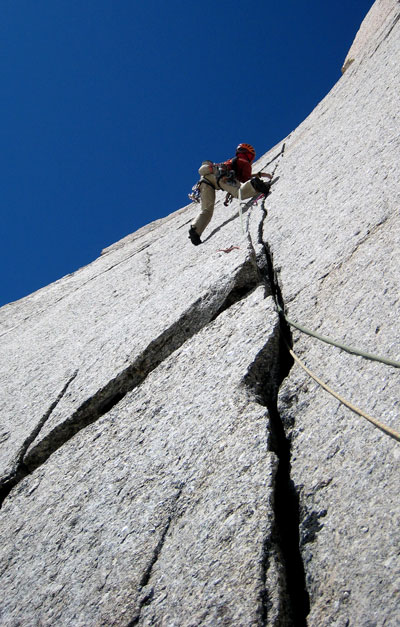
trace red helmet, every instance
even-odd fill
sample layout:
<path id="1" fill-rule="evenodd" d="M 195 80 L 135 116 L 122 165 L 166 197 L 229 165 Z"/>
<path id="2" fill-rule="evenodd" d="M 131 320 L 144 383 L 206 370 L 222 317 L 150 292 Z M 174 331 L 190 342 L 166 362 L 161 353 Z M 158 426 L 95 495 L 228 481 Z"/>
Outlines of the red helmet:
<path id="1" fill-rule="evenodd" d="M 245 143 L 240 143 L 242 144 L 239 144 L 236 150 L 236 154 L 243 153 L 247 155 L 249 159 L 249 161 L 253 161 L 256 155 L 254 147 L 249 144 Z"/>

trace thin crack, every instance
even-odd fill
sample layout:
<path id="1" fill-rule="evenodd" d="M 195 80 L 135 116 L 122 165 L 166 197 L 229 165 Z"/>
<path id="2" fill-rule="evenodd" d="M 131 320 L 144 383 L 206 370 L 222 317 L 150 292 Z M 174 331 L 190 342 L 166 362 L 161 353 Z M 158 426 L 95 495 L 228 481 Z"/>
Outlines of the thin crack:
<path id="1" fill-rule="evenodd" d="M 330 265 L 324 273 L 324 274 L 319 277 L 318 278 L 322 285 L 327 278 L 334 272 L 339 272 L 345 265 L 349 263 L 352 259 L 369 239 L 377 234 L 382 227 L 385 226 L 386 222 L 391 221 L 391 216 L 384 216 L 382 219 L 369 229 L 361 239 L 357 242 L 355 244 L 352 250 L 348 253 L 346 257 L 339 262 L 340 263 Z M 300 292 L 299 292 L 293 297 L 293 301 L 297 297 Z"/>
<path id="2" fill-rule="evenodd" d="M 25 440 L 17 453 L 13 471 L 5 478 L 0 482 L 0 507 L 1 507 L 5 499 L 13 487 L 23 479 L 28 473 L 28 472 L 23 462 L 24 457 L 31 444 L 36 438 L 56 407 L 64 396 L 73 380 L 75 379 L 78 373 L 77 369 L 66 383 L 55 400 L 41 418 L 38 422 L 36 426 Z"/>
<path id="3" fill-rule="evenodd" d="M 383 43 L 384 43 L 386 39 L 388 39 L 391 33 L 400 19 L 400 14 L 398 14 L 394 19 L 394 20 L 391 26 L 382 39 L 378 44 L 374 50 L 369 56 L 372 57 L 377 51 Z"/>
<path id="4" fill-rule="evenodd" d="M 270 161 L 266 163 L 263 167 L 264 168 L 268 167 L 268 166 L 281 156 L 283 156 L 285 151 L 286 143 L 283 143 L 282 147 L 279 153 L 274 156 Z M 290 135 L 289 136 L 290 138 Z"/>
<path id="5" fill-rule="evenodd" d="M 0 333 L 0 338 L 17 329 L 33 317 L 38 317 L 50 308 L 55 306 L 63 300 L 69 297 L 79 291 L 88 284 L 105 274 L 111 271 L 120 265 L 126 262 L 150 246 L 152 244 L 148 244 L 130 254 L 119 261 L 91 277 L 74 289 L 72 289 L 66 294 L 50 303 L 48 307 L 35 312 L 25 317 L 16 325 Z M 68 276 L 72 276 L 78 272 L 82 271 L 90 265 L 89 264 Z"/>
<path id="6" fill-rule="evenodd" d="M 152 341 L 137 359 L 82 404 L 67 419 L 55 426 L 28 450 L 24 445 L 20 467 L 24 469 L 13 482 L 13 486 L 48 460 L 50 456 L 81 430 L 96 421 L 108 412 L 130 392 L 144 381 L 148 375 L 185 342 L 207 325 L 220 313 L 243 297 L 248 291 L 248 284 L 253 288 L 260 280 L 257 267 L 253 259 L 249 259 L 239 270 L 224 298 L 224 290 L 218 293 L 208 293 L 201 297 L 187 310 L 185 314 L 156 339 Z M 30 438 L 28 445 L 32 445 L 34 438 Z M 39 430 L 47 420 L 48 415 Z"/>
<path id="7" fill-rule="evenodd" d="M 239 216 L 239 210 L 229 218 L 222 223 L 217 227 L 210 233 L 207 236 L 203 241 L 203 244 L 207 242 L 209 240 L 217 233 L 221 230 L 227 225 L 234 220 L 236 220 Z M 244 215 L 248 212 L 249 208 L 243 208 L 243 215 Z"/>
<path id="8" fill-rule="evenodd" d="M 142 590 L 148 586 L 155 565 L 158 560 L 164 545 L 172 522 L 176 513 L 176 509 L 177 503 L 182 493 L 183 487 L 180 487 L 174 499 L 172 506 L 172 511 L 167 520 L 159 540 L 154 550 L 148 565 L 145 569 L 140 581 L 139 586 Z M 139 606 L 135 617 L 129 622 L 127 627 L 134 627 L 140 621 L 142 608 L 150 604 L 154 597 L 154 590 L 152 587 L 150 590 L 146 591 L 139 603 Z"/>

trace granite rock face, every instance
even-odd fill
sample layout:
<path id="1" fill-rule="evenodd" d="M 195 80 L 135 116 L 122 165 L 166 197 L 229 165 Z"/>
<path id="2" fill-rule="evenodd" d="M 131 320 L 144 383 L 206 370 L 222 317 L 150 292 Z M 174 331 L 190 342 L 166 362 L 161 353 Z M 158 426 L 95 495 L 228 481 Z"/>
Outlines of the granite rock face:
<path id="1" fill-rule="evenodd" d="M 380 41 L 388 35 L 399 19 L 398 4 L 395 0 L 376 0 L 364 20 L 345 59 L 342 69 L 343 74 L 355 59 L 359 61 L 365 56 L 369 54 L 373 54 L 376 46 L 380 44 Z"/>
<path id="2" fill-rule="evenodd" d="M 265 583 L 268 576 L 273 594 L 281 588 L 278 552 L 274 547 L 273 489 L 277 460 L 271 448 L 266 427 L 268 416 L 266 407 L 255 400 L 259 378 L 275 371 L 279 330 L 272 297 L 266 299 L 261 286 L 247 298 L 235 304 L 160 364 L 144 381 L 93 424 L 81 430 L 26 479 L 19 484 L 4 502 L 1 518 L 8 527 L 1 535 L 10 539 L 2 546 L 2 584 L 16 591 L 3 600 L 3 621 L 12 623 L 15 615 L 27 624 L 57 624 L 107 624 L 150 623 L 153 616 L 167 624 L 180 624 L 184 616 L 194 624 L 212 622 L 220 616 L 232 622 L 260 621 L 263 614 Z M 267 567 L 265 543 L 273 547 L 268 557 L 277 567 Z M 214 373 L 206 375 L 206 363 L 212 359 Z M 240 605 L 231 599 L 244 595 Z M 21 570 L 21 559 L 30 566 Z"/>
<path id="3" fill-rule="evenodd" d="M 188 227 L 198 207 L 192 204 L 112 245 L 92 264 L 22 300 L 0 309 L 0 482 L 2 506 L 0 513 L 0 623 L 4 625 L 344 625 L 395 626 L 400 622 L 400 474 L 400 444 L 351 411 L 320 387 L 288 354 L 288 344 L 319 378 L 363 410 L 399 432 L 399 370 L 343 351 L 298 331 L 278 314 L 278 302 L 289 320 L 346 344 L 399 361 L 400 275 L 400 185 L 397 171 L 400 148 L 398 89 L 400 38 L 400 3 L 378 0 L 361 27 L 357 54 L 336 86 L 299 127 L 255 164 L 279 177 L 264 207 L 260 204 L 244 211 L 242 232 L 237 203 L 224 208 L 222 192 L 201 246 L 193 247 L 187 239 Z"/>

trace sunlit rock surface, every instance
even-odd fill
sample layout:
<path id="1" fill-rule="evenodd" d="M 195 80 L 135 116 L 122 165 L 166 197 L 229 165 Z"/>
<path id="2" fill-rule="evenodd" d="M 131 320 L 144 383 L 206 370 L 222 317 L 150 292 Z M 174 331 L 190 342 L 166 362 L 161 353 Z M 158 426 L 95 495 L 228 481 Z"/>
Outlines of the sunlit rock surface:
<path id="1" fill-rule="evenodd" d="M 391 29 L 395 26 L 399 18 L 398 1 L 394 0 L 376 0 L 364 20 L 345 59 L 342 69 L 343 74 L 354 60 L 361 61 L 364 56 L 370 55 L 374 54 L 375 50 L 390 33 Z"/>
<path id="2" fill-rule="evenodd" d="M 400 444 L 328 394 L 288 355 L 288 344 L 312 372 L 350 402 L 399 432 L 399 370 L 340 350 L 283 323 L 275 303 L 284 307 L 287 319 L 347 345 L 399 361 L 400 206 L 398 105 L 400 32 L 400 3 L 379 0 L 372 8 L 355 41 L 358 48 L 340 81 L 300 126 L 256 163 L 277 178 L 264 210 L 260 204 L 244 211 L 242 230 L 237 203 L 224 208 L 222 192 L 201 246 L 191 246 L 186 233 L 198 206 L 191 204 L 108 247 L 95 262 L 34 294 L 0 309 L 0 479 L 2 506 L 0 513 L 0 621 L 2 625 L 398 625 L 400 604 L 399 481 Z"/>

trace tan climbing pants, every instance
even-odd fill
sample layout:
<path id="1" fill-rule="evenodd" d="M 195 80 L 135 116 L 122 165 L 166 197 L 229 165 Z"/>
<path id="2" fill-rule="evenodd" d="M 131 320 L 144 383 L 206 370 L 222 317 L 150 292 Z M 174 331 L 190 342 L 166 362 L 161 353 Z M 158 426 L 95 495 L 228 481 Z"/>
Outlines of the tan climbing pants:
<path id="1" fill-rule="evenodd" d="M 205 161 L 198 171 L 203 181 L 200 188 L 201 202 L 201 210 L 192 223 L 192 227 L 195 228 L 196 232 L 201 235 L 209 223 L 213 215 L 214 210 L 216 190 L 221 189 L 232 194 L 233 197 L 238 198 L 238 192 L 241 188 L 241 196 L 243 200 L 257 195 L 258 193 L 249 180 L 241 185 L 237 180 L 234 184 L 227 183 L 224 179 L 220 179 L 218 188 L 216 176 L 210 172 L 210 161 Z"/>

